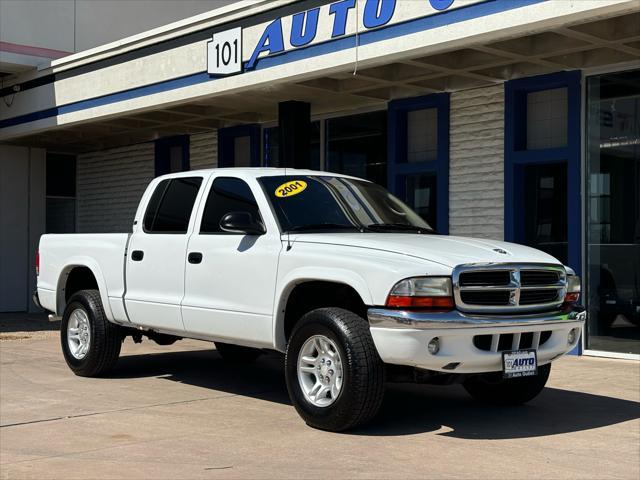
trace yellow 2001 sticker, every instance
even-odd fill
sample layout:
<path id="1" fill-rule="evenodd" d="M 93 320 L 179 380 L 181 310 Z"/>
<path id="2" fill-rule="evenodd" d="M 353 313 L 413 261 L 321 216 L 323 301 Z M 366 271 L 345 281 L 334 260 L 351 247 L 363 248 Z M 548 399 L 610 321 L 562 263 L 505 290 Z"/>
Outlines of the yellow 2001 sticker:
<path id="1" fill-rule="evenodd" d="M 275 193 L 276 197 L 282 198 L 291 196 L 296 195 L 304 191 L 307 187 L 307 182 L 300 180 L 294 180 L 285 183 L 277 187 Z"/>

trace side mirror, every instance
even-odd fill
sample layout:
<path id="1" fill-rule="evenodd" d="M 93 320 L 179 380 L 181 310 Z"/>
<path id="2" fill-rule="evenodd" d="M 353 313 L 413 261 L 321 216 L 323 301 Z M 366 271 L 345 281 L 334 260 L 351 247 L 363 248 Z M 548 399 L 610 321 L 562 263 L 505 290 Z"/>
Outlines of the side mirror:
<path id="1" fill-rule="evenodd" d="M 250 235 L 262 235 L 266 233 L 265 228 L 261 221 L 255 219 L 251 213 L 244 211 L 238 212 L 231 212 L 223 216 L 220 222 L 220 226 L 221 230 L 226 232 Z"/>

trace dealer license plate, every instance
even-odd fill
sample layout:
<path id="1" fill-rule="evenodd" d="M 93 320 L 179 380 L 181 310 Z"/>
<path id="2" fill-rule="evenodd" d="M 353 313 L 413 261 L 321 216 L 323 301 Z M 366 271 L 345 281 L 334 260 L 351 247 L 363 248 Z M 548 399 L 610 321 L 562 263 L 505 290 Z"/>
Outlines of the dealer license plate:
<path id="1" fill-rule="evenodd" d="M 508 351 L 502 352 L 503 376 L 505 378 L 513 378 L 537 375 L 537 357 L 535 349 L 524 349 L 526 350 Z"/>

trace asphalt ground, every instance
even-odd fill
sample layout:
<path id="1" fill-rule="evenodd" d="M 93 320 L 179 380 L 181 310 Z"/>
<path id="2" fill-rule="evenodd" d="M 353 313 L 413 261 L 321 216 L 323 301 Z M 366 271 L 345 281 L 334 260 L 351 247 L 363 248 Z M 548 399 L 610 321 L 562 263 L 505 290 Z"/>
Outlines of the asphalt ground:
<path id="1" fill-rule="evenodd" d="M 586 357 L 566 357 L 554 363 L 548 388 L 528 406 L 503 408 L 476 404 L 459 386 L 390 385 L 381 412 L 370 425 L 338 435 L 306 427 L 289 402 L 283 376 L 282 357 L 274 354 L 261 357 L 255 365 L 243 367 L 225 363 L 209 343 L 185 340 L 165 348 L 148 341 L 136 346 L 128 338 L 115 371 L 109 378 L 94 379 L 75 377 L 63 361 L 57 332 L 55 323 L 28 330 L 5 316 L 0 333 L 0 478 L 69 479 L 136 478 L 170 479 L 183 478 L 447 478 L 528 479 L 533 478 L 640 479 L 640 362 Z"/>

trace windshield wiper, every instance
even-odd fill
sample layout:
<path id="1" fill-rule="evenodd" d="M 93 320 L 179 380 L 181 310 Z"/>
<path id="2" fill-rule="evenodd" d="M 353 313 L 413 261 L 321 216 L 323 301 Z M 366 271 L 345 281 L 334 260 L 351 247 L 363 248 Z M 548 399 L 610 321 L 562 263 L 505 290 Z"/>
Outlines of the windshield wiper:
<path id="1" fill-rule="evenodd" d="M 419 233 L 426 233 L 431 234 L 435 232 L 430 228 L 421 227 L 414 225 L 399 223 L 373 223 L 375 224 L 370 224 L 365 228 L 372 230 L 379 230 L 412 231 Z"/>
<path id="2" fill-rule="evenodd" d="M 352 225 L 339 224 L 331 223 L 323 223 L 321 224 L 312 224 L 300 225 L 294 226 L 287 230 L 289 232 L 311 231 L 316 230 L 333 230 L 337 229 L 342 230 L 349 230 L 362 231 L 362 228 Z"/>

